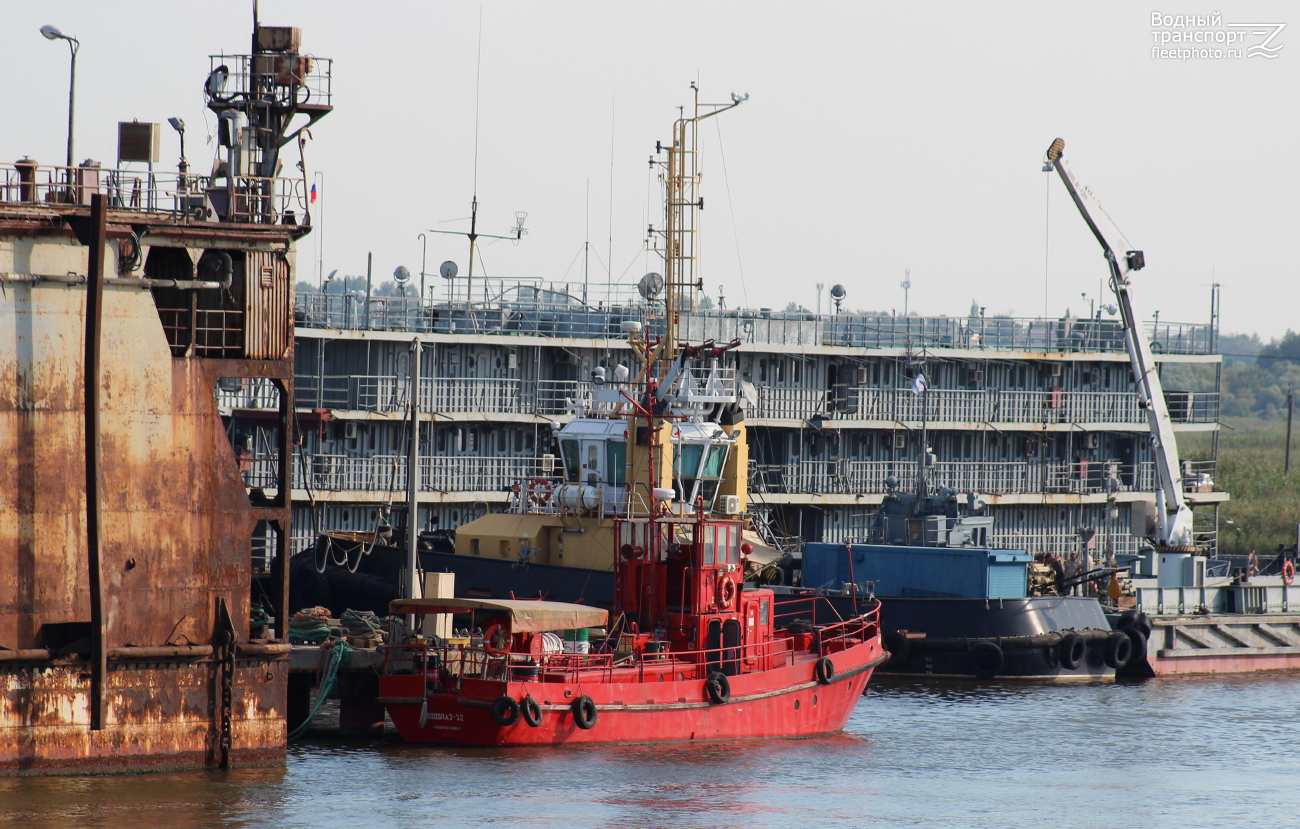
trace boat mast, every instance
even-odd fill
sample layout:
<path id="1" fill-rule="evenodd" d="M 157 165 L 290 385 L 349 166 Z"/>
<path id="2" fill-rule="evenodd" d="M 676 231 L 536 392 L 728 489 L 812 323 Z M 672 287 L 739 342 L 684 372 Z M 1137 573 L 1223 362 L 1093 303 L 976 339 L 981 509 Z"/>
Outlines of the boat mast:
<path id="1" fill-rule="evenodd" d="M 411 341 L 409 358 L 410 442 L 407 460 L 407 556 L 406 566 L 408 578 L 404 598 L 422 598 L 422 587 L 417 580 L 419 567 L 418 546 L 419 527 L 418 523 L 419 501 L 419 398 L 421 367 L 421 343 L 418 336 Z"/>
<path id="2" fill-rule="evenodd" d="M 664 339 L 648 362 L 670 361 L 676 357 L 680 311 L 694 309 L 694 291 L 702 290 L 702 280 L 698 275 L 698 210 L 703 210 L 703 199 L 698 195 L 700 182 L 698 123 L 733 108 L 748 99 L 748 95 L 732 94 L 730 103 L 700 103 L 698 85 L 693 81 L 690 86 L 693 93 L 693 115 L 688 117 L 681 115 L 673 125 L 673 135 L 669 147 L 657 145 L 656 152 L 667 151 L 667 162 L 653 162 L 663 165 L 661 176 L 665 190 L 665 227 L 660 235 L 662 246 L 656 250 L 664 260 Z"/>

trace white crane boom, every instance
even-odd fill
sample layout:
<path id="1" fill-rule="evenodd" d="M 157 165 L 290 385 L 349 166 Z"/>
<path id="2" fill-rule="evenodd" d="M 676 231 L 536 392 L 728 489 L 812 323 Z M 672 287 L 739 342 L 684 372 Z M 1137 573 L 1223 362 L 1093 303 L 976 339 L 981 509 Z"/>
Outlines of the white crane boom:
<path id="1" fill-rule="evenodd" d="M 1151 348 L 1143 331 L 1131 292 L 1131 274 L 1145 266 L 1143 251 L 1134 249 L 1108 216 L 1095 194 L 1088 188 L 1080 184 L 1063 160 L 1064 140 L 1057 137 L 1047 150 L 1047 160 L 1054 166 L 1085 221 L 1103 248 L 1110 272 L 1110 285 L 1116 297 L 1125 329 L 1125 342 L 1142 407 L 1146 413 L 1159 481 L 1157 496 L 1157 530 L 1153 540 L 1158 547 L 1193 551 L 1192 512 L 1185 498 L 1175 435 Z"/>

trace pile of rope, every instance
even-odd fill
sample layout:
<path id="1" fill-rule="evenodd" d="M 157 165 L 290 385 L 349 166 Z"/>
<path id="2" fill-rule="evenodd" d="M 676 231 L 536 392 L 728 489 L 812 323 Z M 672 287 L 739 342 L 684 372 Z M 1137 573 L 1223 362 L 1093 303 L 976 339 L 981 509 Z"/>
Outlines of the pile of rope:
<path id="1" fill-rule="evenodd" d="M 250 628 L 254 630 L 268 626 L 271 620 L 269 613 L 260 605 L 255 605 L 251 607 L 250 616 Z"/>
<path id="2" fill-rule="evenodd" d="M 382 642 L 387 642 L 387 633 L 379 622 L 379 618 L 373 611 L 357 611 L 349 609 L 342 614 L 341 621 L 349 635 L 360 637 L 376 637 Z"/>
<path id="3" fill-rule="evenodd" d="M 294 614 L 289 625 L 289 641 L 293 644 L 316 644 L 322 642 L 329 637 L 330 633 L 329 619 L 331 614 L 327 608 L 318 606 L 303 609 Z"/>

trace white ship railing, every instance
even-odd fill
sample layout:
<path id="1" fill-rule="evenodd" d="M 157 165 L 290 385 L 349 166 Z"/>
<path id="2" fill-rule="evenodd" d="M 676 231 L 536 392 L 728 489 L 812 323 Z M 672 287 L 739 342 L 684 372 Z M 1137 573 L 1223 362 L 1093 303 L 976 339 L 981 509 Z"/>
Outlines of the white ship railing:
<path id="1" fill-rule="evenodd" d="M 74 167 L 22 164 L 0 164 L 0 205 L 88 206 L 94 194 L 106 195 L 109 210 L 162 213 L 197 221 L 219 221 L 260 224 L 294 224 L 305 220 L 309 205 L 307 189 L 304 178 L 239 176 L 209 176 L 167 171 L 130 168 Z"/>
<path id="2" fill-rule="evenodd" d="M 994 461 L 990 462 L 940 462 L 931 467 L 931 486 L 948 487 L 961 492 L 976 492 L 994 495 L 1035 493 L 1090 494 L 1109 492 L 1108 478 L 1112 472 L 1124 491 L 1150 491 L 1156 482 L 1153 462 L 1143 462 L 1136 466 L 1114 462 L 1092 462 L 1085 465 L 1067 462 Z M 910 488 L 915 475 L 915 463 L 910 461 L 867 461 L 837 459 L 833 460 L 808 460 L 779 464 L 752 464 L 750 486 L 752 493 L 823 494 L 883 494 L 889 491 L 885 480 L 893 474 L 902 489 Z"/>
<path id="3" fill-rule="evenodd" d="M 538 278 L 522 278 L 512 288 L 506 280 L 486 280 L 477 284 L 474 300 L 371 296 L 368 308 L 356 289 L 345 292 L 342 285 L 296 295 L 301 328 L 333 328 L 622 339 L 621 324 L 632 319 L 655 328 L 648 306 L 620 285 L 612 294 L 593 288 L 582 302 L 579 283 L 562 283 L 543 289 Z M 1125 351 L 1121 326 L 1113 320 L 1026 318 L 995 319 L 857 314 L 824 315 L 756 309 L 684 311 L 680 316 L 678 334 L 683 342 L 696 343 L 711 339 L 725 343 L 737 338 L 748 344 L 775 346 L 836 346 L 854 348 L 922 348 L 1071 353 Z M 1210 325 L 1172 322 L 1144 324 L 1156 353 L 1210 354 L 1217 348 L 1217 334 Z M 530 302 L 527 291 L 537 290 L 545 298 Z"/>

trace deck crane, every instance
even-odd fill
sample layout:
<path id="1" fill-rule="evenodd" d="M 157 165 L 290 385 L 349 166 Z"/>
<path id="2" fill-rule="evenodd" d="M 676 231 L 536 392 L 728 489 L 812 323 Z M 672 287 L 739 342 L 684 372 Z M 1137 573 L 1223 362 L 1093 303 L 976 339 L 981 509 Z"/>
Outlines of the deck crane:
<path id="1" fill-rule="evenodd" d="M 1057 137 L 1047 150 L 1047 160 L 1056 170 L 1089 228 L 1102 246 L 1110 271 L 1110 285 L 1116 297 L 1125 330 L 1125 343 L 1138 391 L 1140 404 L 1146 414 L 1159 482 L 1156 498 L 1156 527 L 1149 539 L 1160 553 L 1194 553 L 1193 516 L 1185 496 L 1175 435 L 1152 352 L 1133 302 L 1131 274 L 1144 267 L 1144 253 L 1133 248 L 1107 215 L 1096 195 L 1087 187 L 1080 184 L 1063 160 L 1064 139 Z"/>

